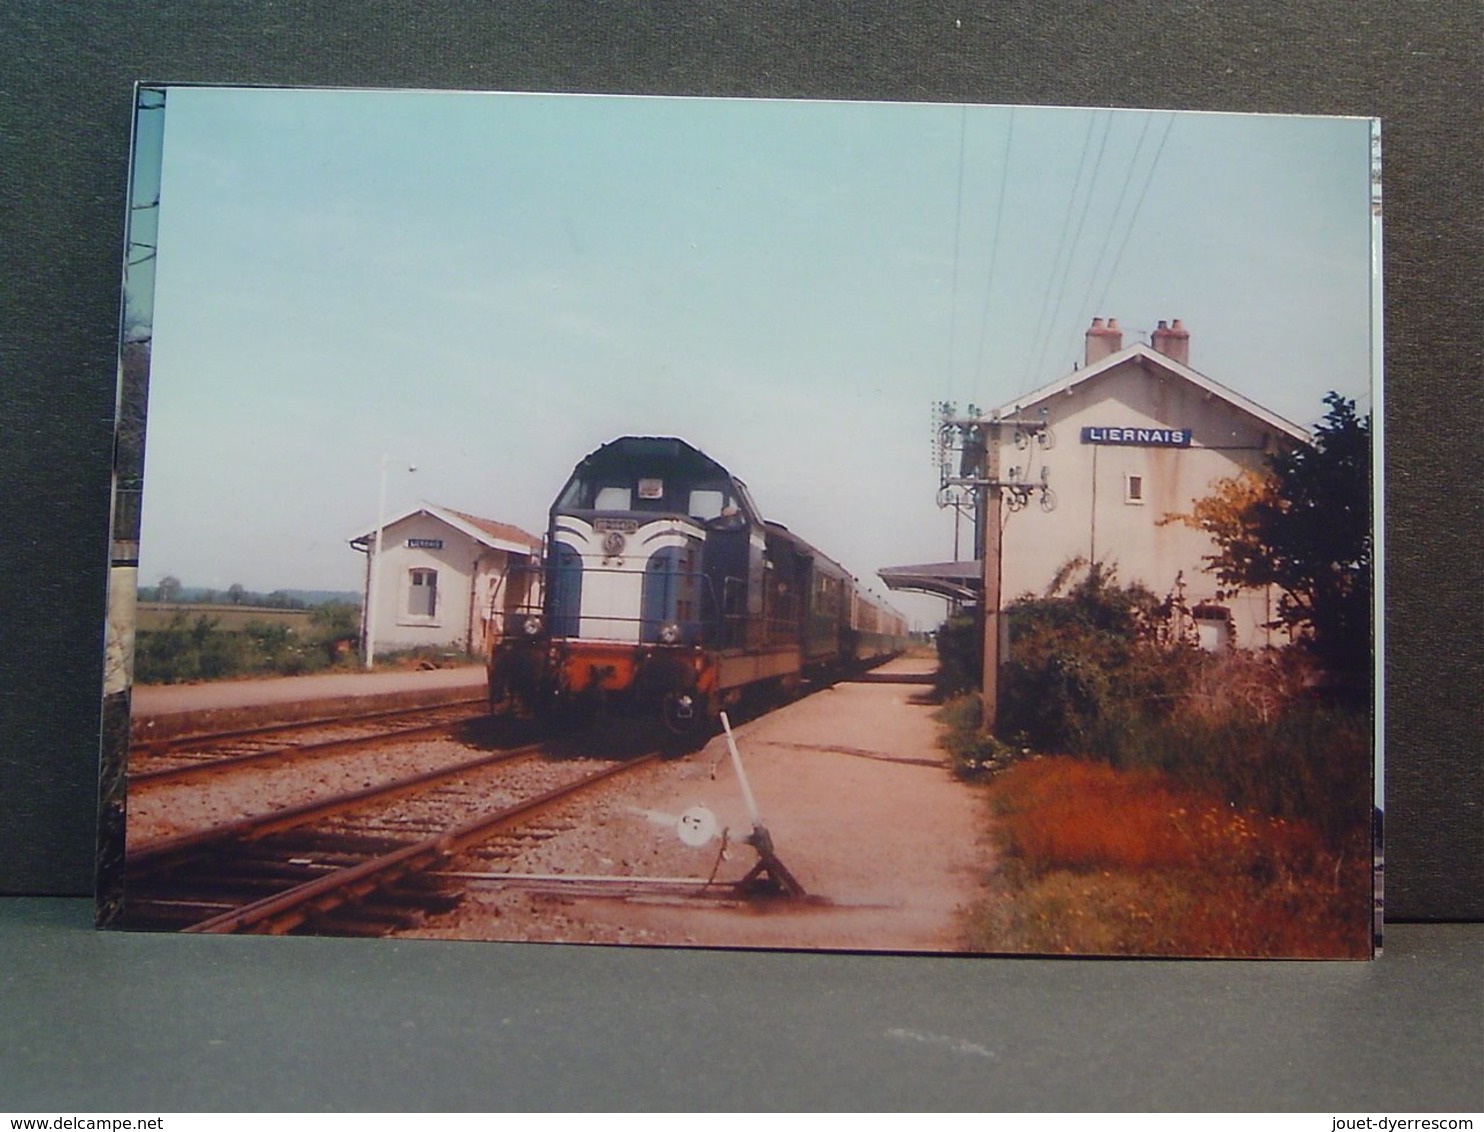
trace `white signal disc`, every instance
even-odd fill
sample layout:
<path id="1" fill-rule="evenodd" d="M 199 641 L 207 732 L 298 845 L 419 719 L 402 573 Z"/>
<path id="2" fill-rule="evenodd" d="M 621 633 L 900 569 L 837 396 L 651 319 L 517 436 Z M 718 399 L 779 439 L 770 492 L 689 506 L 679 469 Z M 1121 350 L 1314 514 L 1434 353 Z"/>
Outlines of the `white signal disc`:
<path id="1" fill-rule="evenodd" d="M 717 834 L 719 829 L 716 817 L 706 806 L 696 805 L 685 810 L 676 822 L 676 831 L 679 838 L 685 845 L 692 847 L 701 847 L 713 840 Z"/>

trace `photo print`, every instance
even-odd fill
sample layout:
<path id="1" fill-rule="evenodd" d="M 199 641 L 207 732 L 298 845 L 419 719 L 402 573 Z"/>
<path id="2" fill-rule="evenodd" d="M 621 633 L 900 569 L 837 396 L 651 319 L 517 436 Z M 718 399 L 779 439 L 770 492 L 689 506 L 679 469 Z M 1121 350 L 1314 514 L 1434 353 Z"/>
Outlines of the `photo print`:
<path id="1" fill-rule="evenodd" d="M 1380 399 L 1379 128 L 1374 120 L 1041 107 L 141 85 L 137 90 L 123 293 L 99 853 L 99 925 L 124 929 L 904 953 L 1367 958 L 1379 941 L 1378 560 Z"/>

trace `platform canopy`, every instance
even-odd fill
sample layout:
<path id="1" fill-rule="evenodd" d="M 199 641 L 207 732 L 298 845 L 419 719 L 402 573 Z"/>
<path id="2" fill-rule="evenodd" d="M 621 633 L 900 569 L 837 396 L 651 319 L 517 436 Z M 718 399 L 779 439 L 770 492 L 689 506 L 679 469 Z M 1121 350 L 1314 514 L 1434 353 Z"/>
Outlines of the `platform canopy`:
<path id="1" fill-rule="evenodd" d="M 978 560 L 889 567 L 879 570 L 877 575 L 890 590 L 925 593 L 961 602 L 978 601 L 982 588 L 982 564 Z"/>

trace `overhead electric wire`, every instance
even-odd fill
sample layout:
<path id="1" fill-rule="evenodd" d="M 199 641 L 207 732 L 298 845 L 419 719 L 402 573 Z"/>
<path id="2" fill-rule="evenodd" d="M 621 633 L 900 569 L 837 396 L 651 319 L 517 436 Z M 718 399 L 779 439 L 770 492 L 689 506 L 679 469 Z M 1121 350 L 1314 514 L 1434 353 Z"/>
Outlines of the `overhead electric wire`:
<path id="1" fill-rule="evenodd" d="M 973 396 L 976 402 L 979 397 L 979 384 L 983 374 L 983 360 L 987 341 L 1002 220 L 1008 184 L 1009 163 L 1015 119 L 1015 108 L 1010 107 L 1001 165 L 1001 184 L 996 202 L 994 228 L 991 241 L 989 271 L 981 320 L 979 340 L 972 377 Z"/>
<path id="2" fill-rule="evenodd" d="M 1104 120 L 1104 129 L 1078 223 L 1062 267 L 1061 283 L 1057 289 L 1057 296 L 1045 334 L 1041 339 L 1035 367 L 1023 374 L 1020 392 L 1024 391 L 1032 373 L 1039 374 L 1044 364 L 1048 346 L 1057 322 L 1070 278 L 1071 268 L 1095 191 L 1113 120 L 1112 111 L 1107 111 Z"/>
<path id="3" fill-rule="evenodd" d="M 1104 231 L 1104 238 L 1088 281 L 1087 291 L 1077 312 L 1076 325 L 1081 325 L 1094 313 L 1087 308 L 1102 268 L 1104 259 L 1123 208 L 1123 204 L 1135 172 L 1153 116 L 1146 115 L 1115 206 Z"/>
<path id="4" fill-rule="evenodd" d="M 1092 133 L 1096 122 L 1096 112 L 1090 115 L 1077 172 L 1068 200 L 1057 247 L 1047 279 L 1047 288 L 1042 297 L 1042 302 L 1035 329 L 1029 341 L 1026 368 L 1032 363 L 1032 355 L 1046 327 L 1047 316 L 1050 305 L 1050 292 L 1060 264 L 1073 209 L 1076 201 L 1091 144 Z M 1024 369 L 1019 387 L 1024 388 L 1026 380 Z"/>
<path id="5" fill-rule="evenodd" d="M 1171 112 L 1146 176 L 1123 239 L 1098 302 L 1100 308 L 1105 301 L 1113 281 L 1117 276 L 1117 270 L 1137 223 L 1144 202 L 1175 120 L 1176 114 Z"/>
<path id="6" fill-rule="evenodd" d="M 961 249 L 962 212 L 965 176 L 966 131 L 968 106 L 961 107 L 957 192 L 955 211 L 953 250 L 953 263 L 950 293 L 948 355 L 946 368 L 944 401 L 952 400 L 954 372 L 956 357 L 956 339 Z"/>

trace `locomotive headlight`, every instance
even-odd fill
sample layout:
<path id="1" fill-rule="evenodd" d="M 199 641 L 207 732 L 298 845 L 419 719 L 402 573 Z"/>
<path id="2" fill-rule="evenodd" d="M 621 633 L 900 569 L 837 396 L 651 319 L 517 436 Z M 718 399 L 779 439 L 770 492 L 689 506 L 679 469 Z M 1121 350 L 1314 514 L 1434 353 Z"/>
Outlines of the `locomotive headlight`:
<path id="1" fill-rule="evenodd" d="M 671 645 L 678 644 L 681 639 L 681 630 L 679 625 L 673 622 L 669 622 L 662 625 L 659 631 L 659 639 L 663 644 Z"/>
<path id="2" fill-rule="evenodd" d="M 538 614 L 526 617 L 522 625 L 522 630 L 527 637 L 534 637 L 540 634 L 542 629 L 542 619 Z"/>

